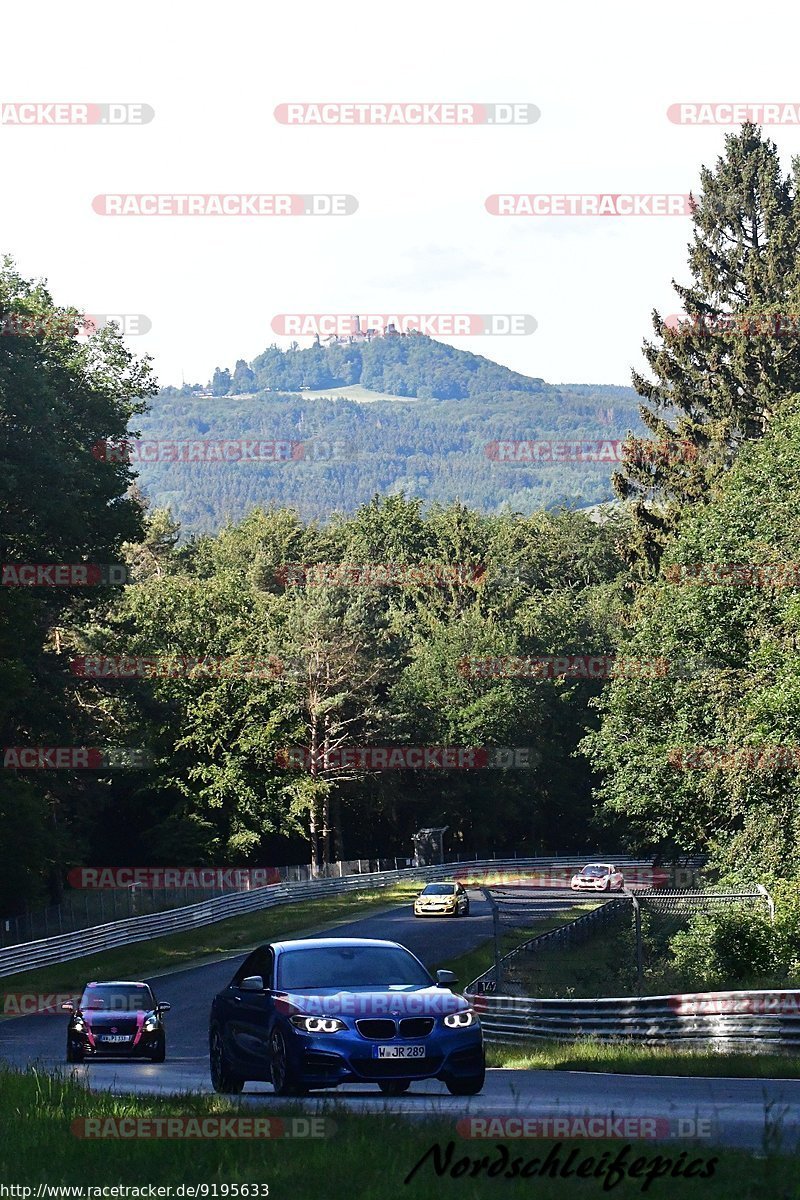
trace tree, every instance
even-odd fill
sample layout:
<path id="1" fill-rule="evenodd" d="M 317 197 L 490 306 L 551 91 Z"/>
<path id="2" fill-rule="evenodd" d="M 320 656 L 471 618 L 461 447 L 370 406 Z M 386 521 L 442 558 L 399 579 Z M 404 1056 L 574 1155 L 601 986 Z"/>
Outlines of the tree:
<path id="1" fill-rule="evenodd" d="M 633 623 L 620 637 L 620 650 L 633 660 L 664 659 L 670 667 L 666 678 L 618 680 L 605 690 L 599 703 L 603 719 L 599 731 L 585 739 L 584 752 L 604 771 L 599 796 L 631 848 L 709 852 L 713 865 L 740 878 L 757 869 L 758 877 L 795 875 L 800 869 L 800 747 L 796 731 L 800 722 L 800 672 L 797 544 L 800 540 L 800 398 L 792 398 L 779 409 L 764 437 L 745 446 L 710 501 L 685 517 L 664 555 L 662 576 L 639 589 Z"/>
<path id="2" fill-rule="evenodd" d="M 798 293 L 798 251 L 800 247 L 800 199 L 796 190 L 800 168 L 795 162 L 792 177 L 783 176 L 776 146 L 752 124 L 745 124 L 739 133 L 726 136 L 726 150 L 713 169 L 701 169 L 702 193 L 693 208 L 693 236 L 689 249 L 690 285 L 672 283 L 686 313 L 684 320 L 668 324 L 657 311 L 652 314 L 656 342 L 644 342 L 644 354 L 653 377 L 633 372 L 634 388 L 647 401 L 639 410 L 652 439 L 630 439 L 627 462 L 613 480 L 616 495 L 631 502 L 637 535 L 633 550 L 652 570 L 656 565 L 669 532 L 674 530 L 685 507 L 706 502 L 721 474 L 729 468 L 742 442 L 763 436 L 777 404 L 800 387 L 797 321 L 786 323 Z"/>
<path id="3" fill-rule="evenodd" d="M 252 393 L 256 388 L 256 377 L 255 373 L 244 360 L 240 359 L 236 362 L 232 380 L 229 391 L 235 395 Z M 215 395 L 220 393 L 214 392 Z"/>
<path id="4" fill-rule="evenodd" d="M 55 307 L 45 284 L 23 279 L 7 257 L 0 268 L 0 501 L 0 563 L 119 563 L 122 543 L 140 535 L 142 509 L 130 490 L 134 478 L 130 465 L 104 453 L 102 447 L 122 441 L 132 420 L 146 409 L 145 397 L 156 390 L 148 359 L 134 359 L 112 325 L 78 342 L 79 315 L 75 309 Z M 0 746 L 82 744 L 98 730 L 81 704 L 79 685 L 66 668 L 66 631 L 70 624 L 95 620 L 112 598 L 108 588 L 0 587 Z M 99 785 L 84 772 L 40 772 L 28 777 L 5 770 L 3 788 L 9 809 L 3 818 L 4 836 L 0 840 L 0 877 L 17 880 L 17 905 L 45 882 L 60 888 L 58 862 L 66 852 L 66 829 L 79 838 L 73 815 L 86 807 L 85 797 Z"/>
<path id="5" fill-rule="evenodd" d="M 228 395 L 231 390 L 231 375 L 229 369 L 221 369 L 217 367 L 214 372 L 211 384 L 211 391 L 214 396 L 219 396 Z"/>

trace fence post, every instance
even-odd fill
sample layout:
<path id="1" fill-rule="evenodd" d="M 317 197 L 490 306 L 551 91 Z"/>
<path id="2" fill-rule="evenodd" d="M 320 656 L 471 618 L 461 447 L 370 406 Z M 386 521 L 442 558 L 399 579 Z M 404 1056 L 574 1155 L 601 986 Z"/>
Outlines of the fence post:
<path id="1" fill-rule="evenodd" d="M 641 914 L 639 900 L 633 895 L 631 895 L 634 911 L 637 967 L 637 986 L 640 997 L 643 991 L 643 958 L 642 945 Z"/>
<path id="2" fill-rule="evenodd" d="M 774 900 L 763 884 L 757 884 L 757 890 L 765 899 L 768 907 L 771 923 L 774 923 L 775 919 L 775 907 Z"/>
<path id="3" fill-rule="evenodd" d="M 495 988 L 496 994 L 500 993 L 501 986 L 502 962 L 500 947 L 499 912 L 499 906 L 492 895 L 490 889 L 487 887 L 481 889 L 492 910 L 494 946 L 494 962 Z"/>

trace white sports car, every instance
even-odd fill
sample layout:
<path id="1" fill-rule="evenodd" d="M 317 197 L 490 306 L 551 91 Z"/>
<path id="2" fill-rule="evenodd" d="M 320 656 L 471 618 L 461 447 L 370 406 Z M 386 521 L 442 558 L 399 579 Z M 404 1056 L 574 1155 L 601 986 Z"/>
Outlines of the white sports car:
<path id="1" fill-rule="evenodd" d="M 612 865 L 595 863 L 584 866 L 580 873 L 573 875 L 570 886 L 574 890 L 609 891 L 622 891 L 624 884 L 623 874 Z"/>

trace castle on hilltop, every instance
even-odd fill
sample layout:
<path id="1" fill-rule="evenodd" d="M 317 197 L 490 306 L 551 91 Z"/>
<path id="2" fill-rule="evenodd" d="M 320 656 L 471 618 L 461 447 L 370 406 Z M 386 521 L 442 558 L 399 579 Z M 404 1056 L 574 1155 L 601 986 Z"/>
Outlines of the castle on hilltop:
<path id="1" fill-rule="evenodd" d="M 361 329 L 360 316 L 356 315 L 352 318 L 354 325 L 354 331 L 347 335 L 331 335 L 323 339 L 316 333 L 315 338 L 315 344 L 323 344 L 327 346 L 343 346 L 366 343 L 381 337 L 403 337 L 408 335 L 399 331 L 393 322 L 389 322 L 383 329 L 369 328 Z"/>

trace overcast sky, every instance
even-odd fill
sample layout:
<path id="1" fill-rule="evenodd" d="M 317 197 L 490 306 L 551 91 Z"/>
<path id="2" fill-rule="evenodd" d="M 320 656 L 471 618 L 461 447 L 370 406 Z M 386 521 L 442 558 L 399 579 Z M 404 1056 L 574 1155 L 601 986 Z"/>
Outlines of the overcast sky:
<path id="1" fill-rule="evenodd" d="M 403 4 L 235 3 L 204 8 L 184 0 L 79 6 L 41 0 L 3 7 L 1 101 L 136 102 L 152 106 L 155 119 L 142 126 L 0 126 L 0 249 L 13 254 L 23 275 L 48 277 L 56 301 L 96 313 L 142 313 L 153 329 L 128 344 L 153 356 L 161 383 L 207 381 L 214 367 L 252 358 L 277 338 L 270 325 L 278 313 L 524 313 L 539 324 L 532 336 L 442 339 L 551 382 L 628 383 L 653 308 L 676 312 L 669 280 L 686 278 L 687 217 L 494 217 L 483 203 L 493 193 L 684 193 L 697 188 L 699 166 L 721 153 L 725 127 L 686 127 L 668 121 L 667 108 L 678 101 L 800 102 L 797 62 L 797 15 L 785 4 L 685 0 L 657 6 L 577 0 L 558 6 L 518 0 L 494 3 L 404 0 Z M 528 102 L 542 111 L 538 122 L 513 126 L 314 127 L 281 125 L 272 113 L 281 102 L 386 101 Z M 148 193 L 344 193 L 358 197 L 359 211 L 347 217 L 103 217 L 91 208 L 97 194 Z M 800 147 L 797 126 L 769 127 L 787 166 Z"/>

